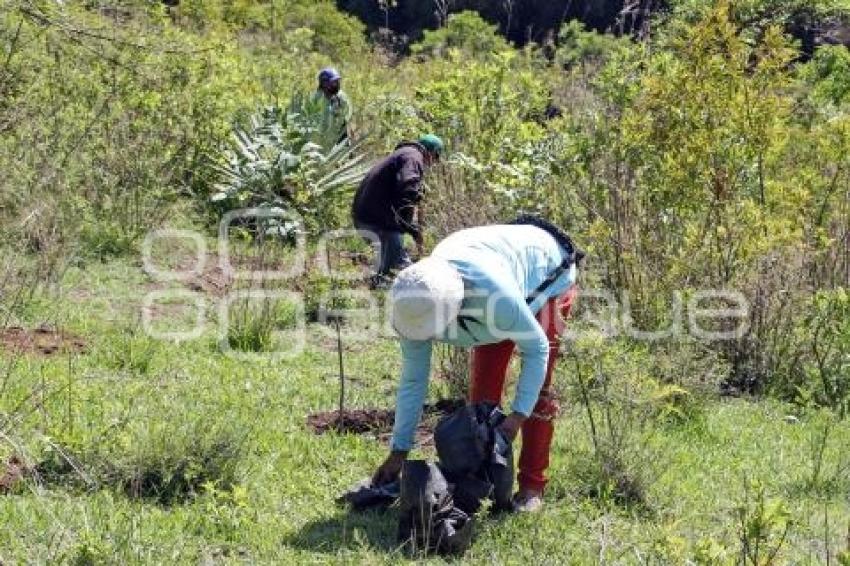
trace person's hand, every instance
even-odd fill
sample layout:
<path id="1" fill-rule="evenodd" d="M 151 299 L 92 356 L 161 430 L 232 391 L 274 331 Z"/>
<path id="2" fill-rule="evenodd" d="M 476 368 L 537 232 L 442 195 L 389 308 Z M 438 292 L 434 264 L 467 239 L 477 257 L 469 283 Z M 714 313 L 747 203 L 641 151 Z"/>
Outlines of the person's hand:
<path id="1" fill-rule="evenodd" d="M 407 452 L 393 451 L 390 454 L 374 473 L 371 481 L 373 486 L 379 486 L 387 484 L 397 480 L 401 471 L 404 462 L 407 456 Z"/>
<path id="2" fill-rule="evenodd" d="M 499 425 L 499 429 L 509 442 L 514 441 L 522 425 L 526 418 L 523 414 L 517 412 L 513 412 L 505 418 L 505 420 Z"/>
<path id="3" fill-rule="evenodd" d="M 424 256 L 424 239 L 420 231 L 417 231 L 413 236 L 414 241 L 416 246 L 416 250 L 418 257 L 418 259 L 422 259 Z"/>

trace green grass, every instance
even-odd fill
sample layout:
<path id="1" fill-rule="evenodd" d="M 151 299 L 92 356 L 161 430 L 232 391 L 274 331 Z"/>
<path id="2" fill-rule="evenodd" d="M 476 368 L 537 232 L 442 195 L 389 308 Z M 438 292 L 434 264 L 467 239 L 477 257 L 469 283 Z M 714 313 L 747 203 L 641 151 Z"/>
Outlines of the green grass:
<path id="1" fill-rule="evenodd" d="M 151 340 L 138 329 L 138 310 L 145 292 L 155 287 L 135 261 L 121 259 L 68 272 L 60 299 L 38 301 L 26 312 L 25 323 L 51 314 L 64 327 L 89 341 L 86 355 L 4 358 L 0 419 L 13 412 L 14 425 L 1 427 L 0 457 L 18 451 L 39 462 L 59 445 L 74 454 L 88 481 L 71 472 L 24 483 L 12 494 L 0 495 L 0 563 L 196 563 L 200 561 L 268 563 L 395 563 L 404 558 L 395 546 L 393 513 L 350 515 L 333 503 L 337 494 L 372 471 L 387 450 L 377 439 L 365 436 L 313 435 L 304 424 L 307 413 L 336 407 L 336 356 L 325 328 L 310 324 L 309 348 L 295 358 L 245 362 L 220 352 L 211 319 L 202 338 L 182 342 Z M 640 448 L 645 457 L 634 472 L 645 481 L 647 509 L 624 508 L 610 498 L 588 497 L 586 461 L 593 456 L 584 409 L 568 403 L 558 424 L 547 507 L 541 515 L 482 519 L 474 545 L 463 560 L 469 563 L 679 563 L 700 558 L 718 563 L 735 562 L 740 552 L 738 508 L 744 505 L 751 520 L 757 491 L 749 482 L 760 480 L 767 502 L 784 504 L 792 525 L 776 563 L 819 563 L 843 549 L 850 518 L 850 474 L 838 472 L 847 459 L 850 429 L 845 421 L 831 426 L 818 483 L 812 481 L 813 444 L 828 418 L 822 413 L 803 413 L 795 424 L 784 419 L 796 410 L 774 402 L 712 399 L 693 417 L 677 424 L 655 423 Z M 349 406 L 391 406 L 400 361 L 393 340 L 348 343 Z M 152 469 L 164 476 L 179 473 L 195 481 L 177 485 L 177 498 L 128 492 L 125 481 Z M 205 476 L 192 467 L 209 457 L 218 459 Z M 557 379 L 572 379 L 565 363 Z M 780 523 L 767 521 L 774 538 Z"/>

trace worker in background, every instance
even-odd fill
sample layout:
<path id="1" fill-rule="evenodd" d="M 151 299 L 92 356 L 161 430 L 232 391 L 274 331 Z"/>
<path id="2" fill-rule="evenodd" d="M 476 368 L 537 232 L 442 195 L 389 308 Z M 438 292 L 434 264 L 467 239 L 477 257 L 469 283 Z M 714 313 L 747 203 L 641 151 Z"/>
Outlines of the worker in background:
<path id="1" fill-rule="evenodd" d="M 388 285 L 390 274 L 394 271 L 406 267 L 411 261 L 403 242 L 404 234 L 409 234 L 415 242 L 419 256 L 423 256 L 422 218 L 421 203 L 423 196 L 423 180 L 428 169 L 439 160 L 444 148 L 442 140 L 434 134 L 425 134 L 414 142 L 404 142 L 398 145 L 392 153 L 371 167 L 356 192 L 352 207 L 352 216 L 355 227 L 364 232 L 367 237 L 379 246 L 376 272 L 372 279 L 372 288 Z"/>
<path id="2" fill-rule="evenodd" d="M 318 87 L 311 100 L 315 104 L 321 104 L 323 125 L 323 131 L 332 128 L 339 131 L 338 143 L 348 139 L 350 134 L 349 129 L 352 112 L 352 106 L 346 94 L 341 89 L 341 75 L 337 69 L 329 67 L 321 70 L 318 75 Z"/>

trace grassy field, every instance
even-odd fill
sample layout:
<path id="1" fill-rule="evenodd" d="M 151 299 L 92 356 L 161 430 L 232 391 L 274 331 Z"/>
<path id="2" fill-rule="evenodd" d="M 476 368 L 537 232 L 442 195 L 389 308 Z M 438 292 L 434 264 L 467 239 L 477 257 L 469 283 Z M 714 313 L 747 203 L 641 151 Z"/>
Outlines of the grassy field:
<path id="1" fill-rule="evenodd" d="M 149 338 L 139 323 L 139 311 L 148 292 L 188 288 L 184 283 L 156 281 L 143 271 L 140 260 L 116 260 L 69 270 L 51 297 L 30 302 L 17 314 L 30 327 L 47 320 L 86 341 L 85 352 L 2 354 L 0 406 L 0 456 L 23 455 L 31 466 L 40 462 L 39 475 L 19 482 L 0 499 L 0 563 L 361 563 L 395 563 L 406 558 L 394 541 L 394 513 L 349 514 L 333 502 L 340 492 L 372 471 L 385 453 L 385 445 L 374 435 L 313 435 L 305 423 L 308 412 L 333 409 L 337 403 L 336 354 L 328 326 L 309 324 L 307 348 L 294 358 L 241 360 L 221 352 L 215 335 L 214 310 L 209 307 L 202 336 L 179 342 Z M 707 398 L 684 419 L 656 421 L 642 427 L 628 474 L 640 484 L 642 502 L 628 504 L 594 486 L 593 453 L 586 409 L 573 397 L 558 422 L 547 507 L 537 516 L 481 517 L 475 543 L 463 560 L 472 564 L 568 563 L 734 563 L 743 561 L 742 549 L 749 545 L 748 563 L 834 563 L 850 542 L 850 480 L 846 469 L 850 427 L 819 412 L 803 412 L 771 401 Z M 346 342 L 350 407 L 391 407 L 399 365 L 396 343 L 389 338 Z M 172 330 L 192 322 L 192 310 L 165 301 L 158 303 L 154 324 Z M 563 363 L 557 379 L 565 385 L 575 378 Z M 197 291 L 211 307 L 219 299 L 212 290 Z M 449 393 L 445 382 L 431 388 L 434 399 Z M 168 488 L 152 496 L 148 487 L 155 482 Z"/>

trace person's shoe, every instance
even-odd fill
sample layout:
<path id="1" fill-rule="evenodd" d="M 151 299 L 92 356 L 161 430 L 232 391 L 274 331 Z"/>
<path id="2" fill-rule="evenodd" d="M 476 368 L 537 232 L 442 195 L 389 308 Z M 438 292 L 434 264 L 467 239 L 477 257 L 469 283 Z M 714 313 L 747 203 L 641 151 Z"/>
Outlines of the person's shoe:
<path id="1" fill-rule="evenodd" d="M 542 510 L 543 504 L 542 492 L 527 490 L 521 490 L 513 496 L 513 511 L 521 513 L 535 513 Z"/>

